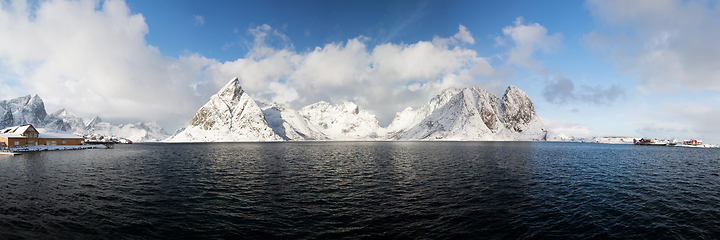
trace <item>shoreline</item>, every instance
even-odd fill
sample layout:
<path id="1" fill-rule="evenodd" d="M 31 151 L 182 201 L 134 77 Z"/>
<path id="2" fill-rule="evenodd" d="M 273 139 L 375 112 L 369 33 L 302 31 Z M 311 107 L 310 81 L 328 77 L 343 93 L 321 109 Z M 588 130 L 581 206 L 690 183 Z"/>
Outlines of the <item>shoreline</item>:
<path id="1" fill-rule="evenodd" d="M 29 152 L 48 151 L 71 150 L 94 149 L 106 149 L 107 147 L 103 145 L 38 145 L 40 146 L 35 146 L 17 147 L 8 149 L 12 152 Z"/>

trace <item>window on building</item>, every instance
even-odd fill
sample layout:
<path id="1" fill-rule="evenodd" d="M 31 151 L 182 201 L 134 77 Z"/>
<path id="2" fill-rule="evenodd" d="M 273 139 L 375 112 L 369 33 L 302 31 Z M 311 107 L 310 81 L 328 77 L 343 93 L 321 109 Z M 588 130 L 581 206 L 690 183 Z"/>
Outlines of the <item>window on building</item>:
<path id="1" fill-rule="evenodd" d="M 66 144 L 66 141 L 64 140 L 63 139 L 62 144 Z"/>
<path id="2" fill-rule="evenodd" d="M 16 141 L 14 142 L 16 146 L 21 144 L 20 143 L 19 141 L 18 141 Z"/>

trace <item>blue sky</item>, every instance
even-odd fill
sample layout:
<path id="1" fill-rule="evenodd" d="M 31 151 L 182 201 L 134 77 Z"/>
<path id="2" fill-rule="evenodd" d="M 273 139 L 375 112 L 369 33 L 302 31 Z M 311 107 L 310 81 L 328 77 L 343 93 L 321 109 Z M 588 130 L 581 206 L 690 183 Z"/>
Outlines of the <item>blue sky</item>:
<path id="1" fill-rule="evenodd" d="M 720 14 L 715 1 L 294 1 L 86 1 L 62 0 L 26 1 L 0 1 L 0 95 L 3 99 L 37 93 L 45 100 L 48 111 L 64 108 L 85 119 L 98 115 L 115 123 L 156 120 L 170 132 L 187 124 L 199 107 L 232 77 L 240 77 L 245 90 L 257 99 L 274 101 L 297 109 L 320 100 L 335 103 L 350 101 L 378 116 L 381 125 L 387 126 L 395 113 L 406 107 L 418 108 L 445 87 L 480 87 L 501 96 L 508 85 L 514 85 L 528 93 L 548 128 L 574 136 L 599 136 L 616 135 L 681 139 L 700 138 L 710 142 L 720 142 L 720 128 L 713 122 L 720 114 L 720 67 L 720 44 L 714 41 L 720 34 Z"/>
<path id="2" fill-rule="evenodd" d="M 591 29 L 593 25 L 592 18 L 582 1 L 555 1 L 552 6 L 540 1 L 503 1 L 493 2 L 469 1 L 288 1 L 126 1 L 133 13 L 143 14 L 150 30 L 145 39 L 150 45 L 159 46 L 162 53 L 168 56 L 180 56 L 187 50 L 221 61 L 232 61 L 245 55 L 249 49 L 238 42 L 249 37 L 246 33 L 247 28 L 264 24 L 280 30 L 290 38 L 298 51 L 303 51 L 334 42 L 343 42 L 359 36 L 371 37 L 370 44 L 395 43 L 412 43 L 431 40 L 435 36 L 449 36 L 456 33 L 458 24 L 462 24 L 475 33 L 476 43 L 470 47 L 483 56 L 497 54 L 494 37 L 502 34 L 502 28 L 511 24 L 519 16 L 530 22 L 543 22 L 559 31 L 568 29 L 567 40 L 574 41 L 573 51 L 585 33 L 575 29 Z M 201 16 L 204 24 L 197 24 L 195 16 Z"/>

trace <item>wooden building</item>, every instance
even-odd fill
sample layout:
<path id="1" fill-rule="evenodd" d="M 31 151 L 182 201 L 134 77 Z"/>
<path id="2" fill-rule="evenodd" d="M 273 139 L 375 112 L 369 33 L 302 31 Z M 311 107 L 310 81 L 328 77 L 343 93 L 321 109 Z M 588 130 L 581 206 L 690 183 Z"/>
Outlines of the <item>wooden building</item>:
<path id="1" fill-rule="evenodd" d="M 25 125 L 10 127 L 0 130 L 0 146 L 5 147 L 21 147 L 26 146 L 49 145 L 82 145 L 84 141 L 84 138 L 70 133 L 62 132 L 54 132 L 46 131 L 43 129 L 38 130 L 31 125 Z"/>

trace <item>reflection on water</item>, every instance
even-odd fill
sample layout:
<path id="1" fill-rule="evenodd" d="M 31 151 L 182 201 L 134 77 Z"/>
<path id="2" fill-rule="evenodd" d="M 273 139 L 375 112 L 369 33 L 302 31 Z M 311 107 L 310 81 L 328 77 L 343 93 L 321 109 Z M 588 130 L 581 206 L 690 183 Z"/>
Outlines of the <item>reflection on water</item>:
<path id="1" fill-rule="evenodd" d="M 292 143 L 121 144 L 112 149 L 28 153 L 16 157 L 0 156 L 0 232 L 0 238 L 93 238 L 97 237 L 154 239 L 201 238 L 299 239 L 306 238 L 521 238 L 707 238 L 720 235 L 720 196 L 719 153 L 717 149 L 693 149 L 568 143 L 498 142 L 296 142 Z"/>

